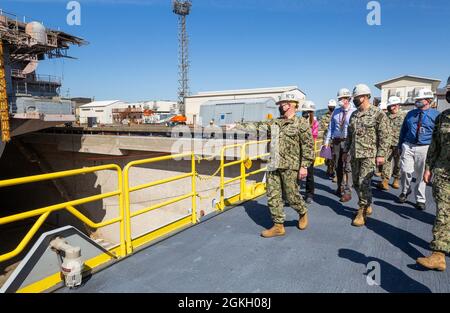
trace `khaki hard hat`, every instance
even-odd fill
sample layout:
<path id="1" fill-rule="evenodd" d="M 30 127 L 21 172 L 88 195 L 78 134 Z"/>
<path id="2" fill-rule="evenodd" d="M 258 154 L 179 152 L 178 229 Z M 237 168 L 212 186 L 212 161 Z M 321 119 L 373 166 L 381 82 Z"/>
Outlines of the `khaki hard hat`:
<path id="1" fill-rule="evenodd" d="M 346 88 L 341 88 L 338 92 L 337 96 L 338 100 L 342 98 L 351 98 L 352 96 L 350 90 L 349 90 Z"/>
<path id="2" fill-rule="evenodd" d="M 401 103 L 401 99 L 399 97 L 395 96 L 391 96 L 388 100 L 387 105 L 387 107 L 394 105 L 402 104 Z"/>
<path id="3" fill-rule="evenodd" d="M 307 100 L 303 103 L 303 104 L 301 108 L 302 111 L 316 111 L 315 104 L 313 101 Z"/>
<path id="4" fill-rule="evenodd" d="M 328 102 L 328 107 L 336 107 L 337 105 L 336 101 L 334 99 L 330 99 Z"/>
<path id="5" fill-rule="evenodd" d="M 297 104 L 301 101 L 300 100 L 295 93 L 289 92 L 283 92 L 278 98 L 277 104 L 283 102 L 296 102 Z"/>
<path id="6" fill-rule="evenodd" d="M 434 98 L 434 94 L 431 89 L 425 88 L 424 88 L 419 90 L 415 98 L 415 100 L 429 99 L 433 99 Z"/>
<path id="7" fill-rule="evenodd" d="M 371 91 L 369 87 L 365 84 L 359 84 L 355 86 L 353 90 L 353 97 L 356 97 L 360 96 L 365 95 L 371 96 Z"/>

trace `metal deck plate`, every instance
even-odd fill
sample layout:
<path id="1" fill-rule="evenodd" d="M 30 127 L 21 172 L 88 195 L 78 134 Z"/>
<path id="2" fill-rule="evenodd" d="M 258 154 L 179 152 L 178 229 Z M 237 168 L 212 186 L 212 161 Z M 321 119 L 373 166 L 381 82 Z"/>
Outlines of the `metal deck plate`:
<path id="1" fill-rule="evenodd" d="M 236 207 L 139 252 L 98 273 L 88 280 L 79 288 L 74 290 L 62 289 L 57 292 L 284 292 L 450 292 L 450 270 L 443 273 L 423 270 L 414 263 L 416 258 L 429 253 L 429 242 L 432 238 L 431 230 L 435 214 L 435 205 L 431 195 L 431 189 L 427 187 L 427 209 L 424 213 L 417 210 L 410 204 L 396 204 L 399 191 L 382 192 L 374 189 L 374 213 L 367 223 L 367 227 L 357 228 L 350 225 L 356 206 L 356 194 L 352 201 L 343 205 L 333 194 L 336 187 L 330 180 L 324 178 L 324 169 L 316 169 L 316 199 L 310 206 L 310 227 L 305 231 L 299 231 L 296 227 L 298 217 L 293 209 L 286 207 L 286 236 L 268 239 L 259 236 L 260 231 L 272 225 L 265 197 Z M 380 269 L 380 285 L 371 285 L 367 283 L 368 264 L 373 261 L 378 262 Z M 373 186 L 380 179 L 375 177 Z M 409 201 L 415 200 L 410 194 Z"/>

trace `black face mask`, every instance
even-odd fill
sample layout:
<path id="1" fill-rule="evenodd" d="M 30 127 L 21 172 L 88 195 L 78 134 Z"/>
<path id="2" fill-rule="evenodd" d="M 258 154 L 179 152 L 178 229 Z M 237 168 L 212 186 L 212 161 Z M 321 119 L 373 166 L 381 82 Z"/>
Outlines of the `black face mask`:
<path id="1" fill-rule="evenodd" d="M 328 107 L 329 111 L 329 112 L 333 112 L 335 108 L 333 107 Z"/>
<path id="2" fill-rule="evenodd" d="M 450 89 L 449 91 L 447 91 L 446 96 L 446 100 L 449 104 L 450 102 Z"/>
<path id="3" fill-rule="evenodd" d="M 354 98 L 353 101 L 354 104 L 357 109 L 361 104 L 361 100 L 360 102 L 359 98 Z"/>
<path id="4" fill-rule="evenodd" d="M 309 112 L 303 112 L 302 115 L 302 117 L 307 119 L 308 117 L 309 119 Z"/>
<path id="5" fill-rule="evenodd" d="M 283 117 L 285 113 L 284 108 L 283 110 L 283 106 L 279 106 L 278 110 L 279 109 L 280 116 Z"/>

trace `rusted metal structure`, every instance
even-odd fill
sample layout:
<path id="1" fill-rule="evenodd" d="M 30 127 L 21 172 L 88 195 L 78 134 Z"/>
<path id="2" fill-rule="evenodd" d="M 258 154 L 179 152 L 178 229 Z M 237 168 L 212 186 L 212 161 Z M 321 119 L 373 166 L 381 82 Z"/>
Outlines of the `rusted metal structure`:
<path id="1" fill-rule="evenodd" d="M 11 137 L 66 122 L 70 122 L 75 120 L 71 101 L 60 97 L 61 78 L 47 75 L 37 75 L 36 70 L 40 61 L 47 59 L 62 58 L 72 58 L 67 53 L 70 46 L 76 45 L 81 46 L 87 44 L 85 40 L 62 31 L 46 28 L 41 23 L 33 21 L 27 22 L 28 19 L 0 10 L 0 106 L 2 133 L 2 142 L 7 142 Z"/>

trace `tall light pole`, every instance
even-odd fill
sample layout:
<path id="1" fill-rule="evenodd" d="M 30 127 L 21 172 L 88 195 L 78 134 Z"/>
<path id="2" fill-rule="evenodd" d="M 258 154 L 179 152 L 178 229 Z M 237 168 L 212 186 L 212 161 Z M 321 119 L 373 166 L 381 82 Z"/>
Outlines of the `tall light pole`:
<path id="1" fill-rule="evenodd" d="M 190 0 L 180 1 L 182 0 L 173 0 L 173 12 L 178 15 L 178 28 L 179 50 L 179 77 L 178 100 L 180 114 L 184 116 L 186 112 L 184 98 L 189 95 L 188 76 L 189 63 L 188 54 L 188 37 L 186 29 L 186 16 L 189 15 L 192 4 Z"/>

